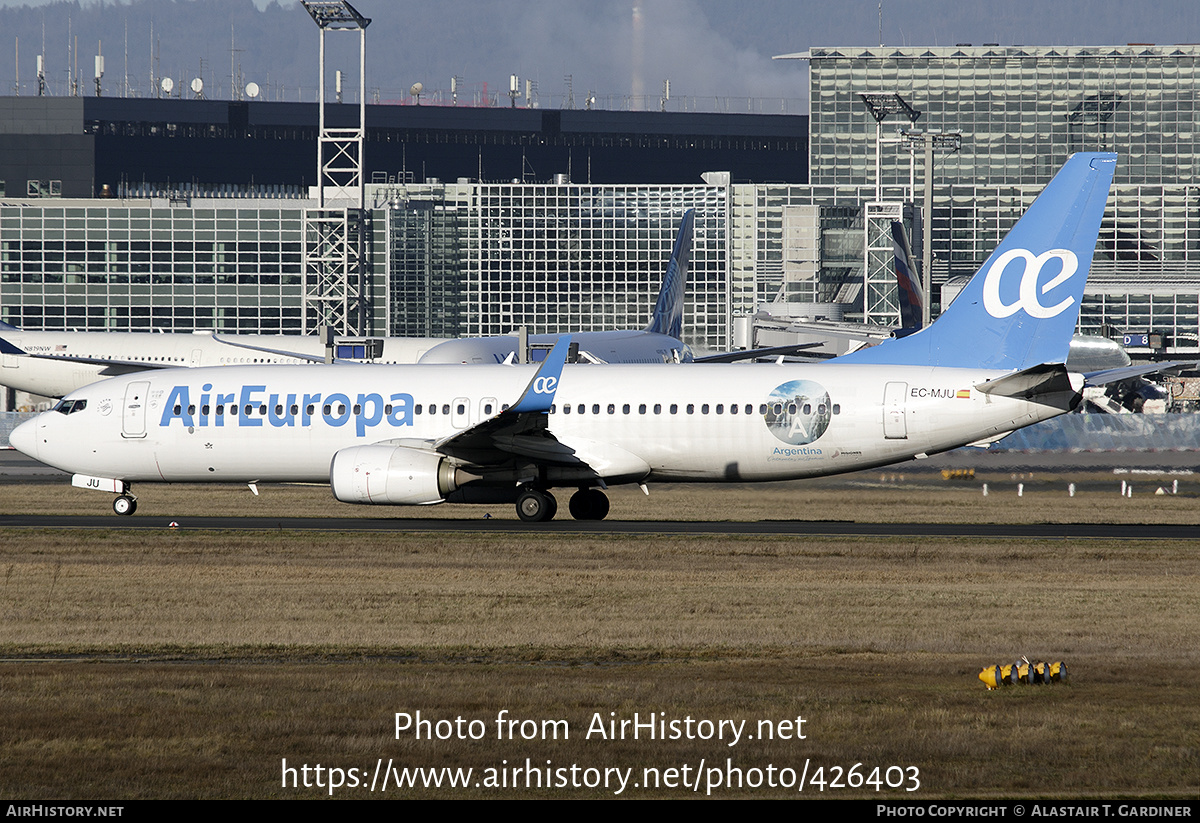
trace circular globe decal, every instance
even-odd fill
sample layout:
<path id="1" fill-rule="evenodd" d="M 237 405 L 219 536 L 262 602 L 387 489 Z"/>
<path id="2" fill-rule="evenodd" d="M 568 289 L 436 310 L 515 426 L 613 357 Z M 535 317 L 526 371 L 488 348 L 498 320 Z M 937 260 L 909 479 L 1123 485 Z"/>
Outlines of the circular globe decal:
<path id="1" fill-rule="evenodd" d="M 810 380 L 794 380 L 781 385 L 772 391 L 768 399 L 765 421 L 767 428 L 779 440 L 792 445 L 800 445 L 812 443 L 822 436 L 829 426 L 831 415 L 831 405 L 828 392 L 820 384 Z"/>

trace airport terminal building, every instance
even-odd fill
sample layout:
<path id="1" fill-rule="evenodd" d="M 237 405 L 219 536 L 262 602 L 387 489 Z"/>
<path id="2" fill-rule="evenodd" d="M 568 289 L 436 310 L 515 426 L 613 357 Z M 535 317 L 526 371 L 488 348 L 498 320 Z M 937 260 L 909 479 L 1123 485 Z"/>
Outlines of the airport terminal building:
<path id="1" fill-rule="evenodd" d="M 719 350 L 734 345 L 733 319 L 780 301 L 790 310 L 887 323 L 898 315 L 882 218 L 903 218 L 921 259 L 923 160 L 895 138 L 899 128 L 962 133 L 959 151 L 935 156 L 931 226 L 935 309 L 942 284 L 973 272 L 1072 150 L 1114 150 L 1121 158 L 1081 319 L 1084 331 L 1148 335 L 1140 353 L 1200 354 L 1200 195 L 1193 181 L 1198 161 L 1196 46 L 988 47 L 814 49 L 799 56 L 811 65 L 810 116 L 738 115 L 367 106 L 364 333 L 445 336 L 506 333 L 523 324 L 535 332 L 641 326 L 647 322 L 679 218 L 689 207 L 697 210 L 685 336 L 692 345 Z M 315 172 L 316 105 L 218 101 L 3 98 L 0 102 L 0 145 L 11 147 L 0 206 L 0 319 L 34 329 L 299 332 L 304 310 L 305 213 Z M 876 124 L 859 94 L 897 93 L 920 115 L 914 124 L 897 114 L 883 120 L 876 178 Z"/>

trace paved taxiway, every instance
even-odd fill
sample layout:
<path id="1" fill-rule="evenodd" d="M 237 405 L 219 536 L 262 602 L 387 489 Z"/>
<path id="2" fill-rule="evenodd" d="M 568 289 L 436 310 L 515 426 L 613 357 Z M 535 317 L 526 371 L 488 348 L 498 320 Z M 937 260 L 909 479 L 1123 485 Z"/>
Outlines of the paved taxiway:
<path id="1" fill-rule="evenodd" d="M 0 528 L 54 528 L 148 530 L 176 529 L 258 531 L 285 530 L 314 531 L 355 531 L 604 534 L 654 535 L 675 534 L 745 536 L 838 536 L 953 537 L 1048 539 L 1106 538 L 1113 539 L 1195 540 L 1200 534 L 1200 528 L 1193 525 L 1155 525 L 1150 533 L 1144 524 L 955 524 L 933 523 L 867 523 L 843 521 L 766 520 L 749 522 L 733 521 L 592 521 L 558 520 L 545 523 L 525 523 L 517 520 L 473 519 L 258 517 L 185 517 L 174 519 L 158 516 L 118 517 L 110 514 L 97 516 L 33 515 L 0 515 Z"/>

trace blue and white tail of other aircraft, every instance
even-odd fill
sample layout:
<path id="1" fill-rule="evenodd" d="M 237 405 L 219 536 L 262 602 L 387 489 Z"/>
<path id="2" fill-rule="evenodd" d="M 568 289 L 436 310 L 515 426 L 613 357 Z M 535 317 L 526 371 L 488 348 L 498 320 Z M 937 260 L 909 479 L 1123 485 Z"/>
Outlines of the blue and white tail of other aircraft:
<path id="1" fill-rule="evenodd" d="M 1064 413 L 1078 404 L 1086 376 L 1068 372 L 1065 362 L 1116 161 L 1113 154 L 1073 154 L 952 306 L 930 328 L 820 364 L 776 364 L 661 366 L 567 364 L 570 337 L 561 338 L 540 365 L 470 366 L 251 366 L 165 370 L 106 380 L 71 393 L 54 409 L 17 428 L 9 439 L 23 453 L 73 473 L 74 485 L 111 492 L 116 512 L 129 515 L 136 506 L 132 484 L 159 482 L 329 482 L 335 497 L 344 502 L 399 505 L 512 500 L 521 519 L 538 522 L 555 516 L 557 491 L 570 492 L 570 514 L 579 519 L 602 519 L 610 508 L 604 490 L 619 483 L 764 481 L 827 475 L 893 463 L 986 440 Z"/>

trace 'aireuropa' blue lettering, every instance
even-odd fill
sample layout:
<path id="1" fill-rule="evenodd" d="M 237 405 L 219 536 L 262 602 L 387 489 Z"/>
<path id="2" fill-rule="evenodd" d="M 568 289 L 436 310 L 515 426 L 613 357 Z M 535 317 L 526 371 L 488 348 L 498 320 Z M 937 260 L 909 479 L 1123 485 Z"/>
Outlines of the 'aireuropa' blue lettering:
<path id="1" fill-rule="evenodd" d="M 220 403 L 230 402 L 229 424 L 241 427 L 262 427 L 264 418 L 260 408 L 267 406 L 266 418 L 272 428 L 308 427 L 318 422 L 334 427 L 342 427 L 353 418 L 356 437 L 366 437 L 369 430 L 386 423 L 390 427 L 413 426 L 413 397 L 407 393 L 392 393 L 386 402 L 380 393 L 359 393 L 353 406 L 347 394 L 335 393 L 322 398 L 321 394 L 302 394 L 303 403 L 297 406 L 295 393 L 269 393 L 267 385 L 243 385 L 236 392 L 217 394 Z M 196 417 L 191 409 L 190 386 L 173 386 L 168 394 L 159 423 L 160 427 L 168 427 L 175 421 L 185 427 L 196 426 Z M 224 426 L 226 415 L 221 414 L 215 425 Z M 234 410 L 232 401 L 235 396 L 238 400 L 238 409 Z M 315 413 L 309 414 L 309 406 L 315 406 Z"/>

